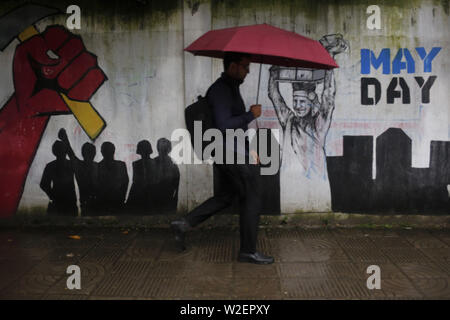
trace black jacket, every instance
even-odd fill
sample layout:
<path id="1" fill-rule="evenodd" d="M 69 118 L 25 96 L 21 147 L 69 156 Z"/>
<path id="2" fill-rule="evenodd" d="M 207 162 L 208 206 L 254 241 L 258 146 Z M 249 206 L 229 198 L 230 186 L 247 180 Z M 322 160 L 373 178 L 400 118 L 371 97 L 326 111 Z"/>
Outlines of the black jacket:
<path id="1" fill-rule="evenodd" d="M 221 77 L 212 84 L 207 93 L 207 100 L 212 109 L 214 126 L 222 132 L 222 133 L 225 140 L 225 129 L 241 129 L 245 132 L 248 128 L 248 123 L 255 119 L 251 111 L 246 112 L 244 103 L 239 90 L 239 86 L 243 82 L 230 77 L 226 74 L 222 73 Z M 232 151 L 236 153 L 242 153 L 243 149 L 239 146 L 236 138 L 233 143 L 226 146 L 227 151 Z M 245 154 L 248 155 L 248 141 L 245 145 Z"/>

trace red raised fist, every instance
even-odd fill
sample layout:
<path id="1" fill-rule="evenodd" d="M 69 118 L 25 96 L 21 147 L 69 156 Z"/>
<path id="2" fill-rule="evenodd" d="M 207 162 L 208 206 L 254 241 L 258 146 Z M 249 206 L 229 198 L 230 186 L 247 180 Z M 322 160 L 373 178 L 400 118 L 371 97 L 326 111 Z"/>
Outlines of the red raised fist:
<path id="1" fill-rule="evenodd" d="M 38 147 L 50 115 L 72 113 L 61 96 L 62 92 L 72 100 L 83 101 L 88 101 L 107 78 L 98 66 L 96 56 L 86 50 L 80 36 L 73 34 L 61 26 L 50 26 L 41 34 L 36 34 L 18 45 L 16 49 L 13 61 L 13 79 L 15 92 L 0 112 L 0 217 L 10 216 L 16 211 L 23 189 L 27 173 Z"/>

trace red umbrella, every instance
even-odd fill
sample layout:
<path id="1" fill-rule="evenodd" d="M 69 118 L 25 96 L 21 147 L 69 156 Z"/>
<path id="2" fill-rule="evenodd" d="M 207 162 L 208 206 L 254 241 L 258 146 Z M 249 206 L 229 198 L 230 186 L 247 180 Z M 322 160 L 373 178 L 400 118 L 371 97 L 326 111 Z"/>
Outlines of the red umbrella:
<path id="1" fill-rule="evenodd" d="M 318 41 L 305 37 L 293 32 L 288 31 L 266 24 L 255 25 L 229 28 L 209 31 L 195 41 L 189 46 L 185 50 L 195 55 L 222 58 L 225 52 L 238 52 L 251 54 L 251 62 L 262 63 L 290 67 L 299 67 L 319 69 L 329 69 L 338 67 L 335 61 Z"/>
<path id="2" fill-rule="evenodd" d="M 288 31 L 266 24 L 255 25 L 212 30 L 206 33 L 195 41 L 184 50 L 192 53 L 196 55 L 219 58 L 223 58 L 225 52 L 235 52 L 246 53 L 251 55 L 250 61 L 252 62 L 276 65 L 288 67 L 297 67 L 319 69 L 330 69 L 339 67 L 323 46 L 318 41 L 305 37 L 293 32 Z M 260 65 L 258 85 L 258 97 L 260 83 L 261 69 Z"/>

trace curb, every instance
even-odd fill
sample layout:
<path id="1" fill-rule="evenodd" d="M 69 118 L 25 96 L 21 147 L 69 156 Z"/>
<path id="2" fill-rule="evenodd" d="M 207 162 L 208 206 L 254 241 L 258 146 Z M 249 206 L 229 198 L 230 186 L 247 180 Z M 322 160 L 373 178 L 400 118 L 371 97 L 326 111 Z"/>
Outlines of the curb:
<path id="1" fill-rule="evenodd" d="M 384 228 L 450 228 L 450 215 L 422 215 L 410 214 L 382 215 L 347 213 L 298 213 L 273 216 L 263 214 L 260 218 L 260 227 L 302 227 L 306 228 L 329 227 Z M 181 215 L 172 215 L 130 216 L 72 217 L 50 217 L 46 215 L 32 215 L 23 214 L 10 218 L 0 219 L 0 228 L 35 227 L 91 227 L 95 228 L 104 227 L 131 228 L 168 228 L 171 221 L 179 219 Z M 235 214 L 219 214 L 210 218 L 197 228 L 226 227 L 237 227 L 239 224 L 239 216 Z"/>

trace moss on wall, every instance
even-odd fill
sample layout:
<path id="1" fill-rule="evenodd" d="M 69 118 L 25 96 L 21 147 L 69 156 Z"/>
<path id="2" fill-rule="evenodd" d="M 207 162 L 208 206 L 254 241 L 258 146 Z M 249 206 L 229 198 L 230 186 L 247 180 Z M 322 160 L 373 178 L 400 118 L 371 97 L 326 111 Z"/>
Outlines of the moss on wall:
<path id="1" fill-rule="evenodd" d="M 119 0 L 104 1 L 92 0 L 81 0 L 77 1 L 69 0 L 40 0 L 33 3 L 60 9 L 64 14 L 68 6 L 75 4 L 80 7 L 82 18 L 90 27 L 95 25 L 97 29 L 104 28 L 104 31 L 113 31 L 117 29 L 140 30 L 157 25 L 165 25 L 169 23 L 172 15 L 179 13 L 183 7 L 183 0 L 166 0 L 162 1 L 150 0 L 131 0 L 127 1 Z M 18 0 L 20 1 L 2 1 L 0 5 L 0 15 L 30 1 Z"/>

